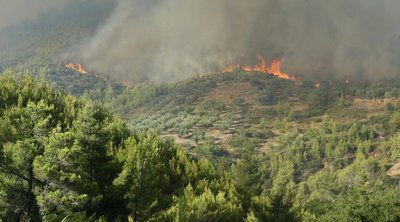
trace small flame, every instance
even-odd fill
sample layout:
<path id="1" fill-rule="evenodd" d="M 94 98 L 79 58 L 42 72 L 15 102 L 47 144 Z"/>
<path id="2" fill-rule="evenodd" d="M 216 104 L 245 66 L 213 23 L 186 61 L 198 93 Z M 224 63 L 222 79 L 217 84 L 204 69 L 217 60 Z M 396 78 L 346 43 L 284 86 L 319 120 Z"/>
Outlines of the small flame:
<path id="1" fill-rule="evenodd" d="M 252 70 L 253 69 L 249 66 L 243 66 L 242 69 L 247 72 L 251 72 Z"/>
<path id="2" fill-rule="evenodd" d="M 290 80 L 295 80 L 294 77 L 288 75 L 288 74 L 281 72 L 281 61 L 277 59 L 275 60 L 274 60 L 270 67 L 267 69 L 267 73 L 270 73 L 280 78 Z"/>
<path id="3" fill-rule="evenodd" d="M 119 84 L 125 87 L 130 88 L 132 85 L 130 81 L 126 80 L 124 80 L 116 82 L 111 80 L 106 77 L 103 77 L 95 73 L 89 73 L 82 64 L 78 63 L 74 64 L 75 63 L 69 63 L 65 65 L 66 68 L 74 71 L 78 73 L 78 74 L 92 76 L 96 78 L 101 79 L 105 82 L 109 84 Z"/>
<path id="4" fill-rule="evenodd" d="M 69 63 L 64 66 L 67 68 L 73 70 L 81 74 L 86 74 L 88 73 L 83 65 L 79 63 L 75 64 L 71 63 Z"/>
<path id="5" fill-rule="evenodd" d="M 314 84 L 314 88 L 320 88 L 320 83 L 318 82 Z"/>
<path id="6" fill-rule="evenodd" d="M 222 71 L 224 73 L 230 73 L 234 71 L 234 68 L 232 63 L 227 63 L 226 66 Z"/>
<path id="7" fill-rule="evenodd" d="M 253 67 L 245 65 L 239 64 L 236 65 L 236 69 L 245 71 L 246 72 L 260 72 L 268 74 L 274 75 L 279 78 L 290 80 L 294 80 L 296 79 L 292 76 L 281 71 L 281 66 L 282 64 L 280 60 L 278 59 L 273 60 L 272 64 L 268 67 L 266 62 L 264 58 L 260 56 L 258 56 L 258 63 L 257 65 Z M 224 73 L 229 73 L 235 71 L 235 67 L 230 61 L 222 71 Z"/>

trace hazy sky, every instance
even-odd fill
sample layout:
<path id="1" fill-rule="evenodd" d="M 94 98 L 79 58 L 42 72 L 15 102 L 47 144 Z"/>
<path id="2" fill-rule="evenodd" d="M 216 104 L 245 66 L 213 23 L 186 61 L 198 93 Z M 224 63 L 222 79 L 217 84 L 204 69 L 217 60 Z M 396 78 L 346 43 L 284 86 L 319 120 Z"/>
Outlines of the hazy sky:
<path id="1" fill-rule="evenodd" d="M 27 18 L 34 18 L 38 13 L 43 12 L 51 8 L 62 7 L 68 0 L 0 0 L 0 29 L 5 27 L 19 22 Z"/>

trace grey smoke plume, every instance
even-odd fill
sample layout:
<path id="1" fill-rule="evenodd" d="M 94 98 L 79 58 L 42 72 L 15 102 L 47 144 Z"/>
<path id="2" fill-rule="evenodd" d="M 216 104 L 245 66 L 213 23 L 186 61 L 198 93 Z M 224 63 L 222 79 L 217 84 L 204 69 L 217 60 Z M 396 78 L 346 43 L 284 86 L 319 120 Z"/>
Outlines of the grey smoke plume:
<path id="1" fill-rule="evenodd" d="M 0 29 L 5 27 L 10 26 L 21 21 L 25 19 L 31 19 L 36 17 L 39 13 L 44 12 L 50 9 L 55 8 L 60 8 L 64 6 L 67 0 L 0 0 Z"/>
<path id="2" fill-rule="evenodd" d="M 222 66 L 228 61 L 243 58 L 249 63 L 255 63 L 258 53 L 270 61 L 275 58 L 282 59 L 283 70 L 296 75 L 329 75 L 346 76 L 353 75 L 377 78 L 384 76 L 393 76 L 399 74 L 400 67 L 400 1 L 395 0 L 225 0 L 121 0 L 106 24 L 100 28 L 94 38 L 78 50 L 74 57 L 79 57 L 90 69 L 116 76 L 115 78 L 127 78 L 133 80 L 144 80 L 169 81 L 176 80 L 197 72 L 211 72 Z"/>

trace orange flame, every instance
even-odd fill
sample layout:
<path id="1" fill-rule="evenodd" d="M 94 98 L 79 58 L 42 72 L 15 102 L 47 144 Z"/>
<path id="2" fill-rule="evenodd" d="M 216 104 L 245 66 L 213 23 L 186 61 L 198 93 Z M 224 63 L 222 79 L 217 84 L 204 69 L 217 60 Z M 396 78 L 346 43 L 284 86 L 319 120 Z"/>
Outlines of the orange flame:
<path id="1" fill-rule="evenodd" d="M 273 60 L 272 64 L 268 67 L 266 62 L 264 58 L 260 56 L 258 56 L 258 63 L 257 65 L 253 67 L 245 65 L 238 64 L 236 65 L 236 69 L 242 70 L 246 72 L 260 72 L 273 75 L 279 78 L 290 80 L 294 80 L 296 79 L 292 76 L 281 71 L 281 61 L 278 59 Z M 231 63 L 227 63 L 226 67 L 221 71 L 224 73 L 229 73 L 234 71 L 235 70 L 235 66 Z"/>
<path id="2" fill-rule="evenodd" d="M 253 69 L 249 66 L 243 66 L 242 69 L 247 72 L 251 72 L 252 70 Z"/>
<path id="3" fill-rule="evenodd" d="M 269 73 L 274 75 L 278 77 L 279 78 L 290 80 L 295 80 L 294 77 L 287 74 L 283 72 L 281 72 L 281 61 L 277 59 L 273 61 L 271 65 L 266 71 L 268 71 L 265 73 Z"/>
<path id="4" fill-rule="evenodd" d="M 78 63 L 77 64 L 69 63 L 70 64 L 66 64 L 65 67 L 69 69 L 73 70 L 81 74 L 86 74 L 88 73 L 82 64 Z"/>
<path id="5" fill-rule="evenodd" d="M 320 83 L 318 82 L 314 84 L 314 88 L 320 88 Z"/>
<path id="6" fill-rule="evenodd" d="M 233 67 L 232 63 L 227 63 L 226 66 L 222 71 L 224 73 L 230 73 L 234 71 L 234 67 Z"/>
<path id="7" fill-rule="evenodd" d="M 74 71 L 78 73 L 78 74 L 92 76 L 96 78 L 101 79 L 105 82 L 109 84 L 119 84 L 125 87 L 130 88 L 132 85 L 130 81 L 126 80 L 118 81 L 116 82 L 111 80 L 106 77 L 103 77 L 95 73 L 89 73 L 82 64 L 78 63 L 74 64 L 75 63 L 69 63 L 65 65 L 66 68 Z"/>

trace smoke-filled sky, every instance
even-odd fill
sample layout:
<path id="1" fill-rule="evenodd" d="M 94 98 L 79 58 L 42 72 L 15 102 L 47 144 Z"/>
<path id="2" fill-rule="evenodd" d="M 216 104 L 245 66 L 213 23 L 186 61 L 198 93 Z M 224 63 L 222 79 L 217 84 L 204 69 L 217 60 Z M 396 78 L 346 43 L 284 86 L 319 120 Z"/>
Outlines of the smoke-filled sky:
<path id="1" fill-rule="evenodd" d="M 50 9 L 55 8 L 59 8 L 63 6 L 68 0 L 0 0 L 0 29 L 20 22 L 25 19 L 31 19 L 36 17 L 39 13 L 44 12 Z"/>
<path id="2" fill-rule="evenodd" d="M 171 81 L 186 77 L 192 73 L 215 71 L 217 67 L 223 66 L 227 61 L 244 58 L 250 63 L 255 62 L 258 54 L 262 55 L 269 61 L 275 58 L 282 59 L 284 71 L 297 75 L 328 75 L 347 76 L 351 75 L 364 76 L 369 78 L 400 75 L 400 1 L 396 0 L 235 0 L 120 0 L 118 5 L 104 26 L 100 28 L 93 38 L 75 48 L 70 56 L 81 59 L 90 69 L 134 80 L 144 80 Z"/>

